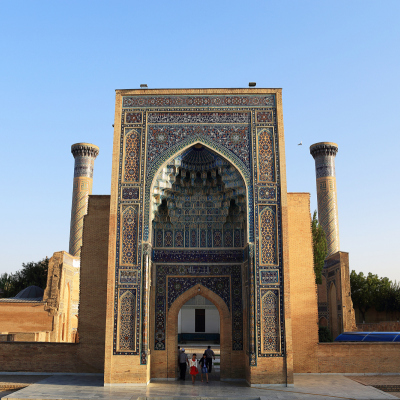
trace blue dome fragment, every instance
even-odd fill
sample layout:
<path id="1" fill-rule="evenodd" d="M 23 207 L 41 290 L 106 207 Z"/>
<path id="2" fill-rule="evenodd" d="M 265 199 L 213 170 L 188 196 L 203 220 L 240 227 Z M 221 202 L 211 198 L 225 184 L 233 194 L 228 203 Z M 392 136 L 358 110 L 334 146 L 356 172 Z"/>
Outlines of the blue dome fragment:
<path id="1" fill-rule="evenodd" d="M 37 286 L 33 285 L 30 286 L 20 291 L 14 298 L 19 299 L 38 299 L 42 300 L 43 299 L 44 291 L 43 289 Z"/>

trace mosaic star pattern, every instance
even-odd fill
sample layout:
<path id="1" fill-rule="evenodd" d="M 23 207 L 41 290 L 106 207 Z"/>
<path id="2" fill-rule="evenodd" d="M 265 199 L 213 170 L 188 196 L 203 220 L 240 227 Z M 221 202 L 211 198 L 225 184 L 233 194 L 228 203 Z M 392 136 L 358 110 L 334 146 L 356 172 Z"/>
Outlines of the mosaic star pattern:
<path id="1" fill-rule="evenodd" d="M 122 199 L 125 200 L 139 199 L 139 188 L 135 187 L 124 187 L 122 191 Z"/>
<path id="2" fill-rule="evenodd" d="M 261 301 L 262 319 L 261 317 L 262 325 L 261 331 L 262 333 L 262 353 L 279 352 L 279 345 L 280 347 L 279 338 L 280 334 L 279 325 L 279 302 L 277 294 L 277 291 L 267 290 L 269 291 L 263 291 Z"/>
<path id="3" fill-rule="evenodd" d="M 260 212 L 261 253 L 261 265 L 277 264 L 276 239 L 276 220 L 275 213 L 272 209 L 268 207 L 264 207 Z"/>
<path id="4" fill-rule="evenodd" d="M 136 113 L 126 113 L 126 123 L 129 124 L 138 124 L 142 122 L 142 113 L 138 112 Z"/>
<path id="5" fill-rule="evenodd" d="M 259 181 L 275 181 L 275 169 L 274 150 L 273 128 L 265 128 L 258 131 L 259 160 Z"/>
<path id="6" fill-rule="evenodd" d="M 260 273 L 260 284 L 266 285 L 271 284 L 278 284 L 279 282 L 279 274 L 278 270 L 261 270 Z"/>
<path id="7" fill-rule="evenodd" d="M 139 159 L 140 149 L 140 130 L 130 130 L 127 134 L 126 140 L 125 159 L 125 173 L 124 177 L 125 181 L 131 181 L 135 182 L 139 181 L 139 173 L 140 163 Z"/>
<path id="8" fill-rule="evenodd" d="M 273 112 L 271 111 L 267 111 L 261 112 L 263 111 L 259 111 L 256 113 L 257 119 L 257 123 L 268 123 L 272 122 L 273 118 Z"/>
<path id="9" fill-rule="evenodd" d="M 132 265 L 136 264 L 137 233 L 137 222 L 138 218 L 137 213 L 137 209 L 134 205 L 129 207 L 126 207 L 123 213 L 122 245 L 121 248 L 121 265 Z"/>
<path id="10" fill-rule="evenodd" d="M 119 339 L 119 349 L 122 351 L 135 351 L 136 347 L 135 333 L 136 307 L 136 295 L 135 290 L 120 290 L 120 309 L 119 332 L 120 330 Z"/>

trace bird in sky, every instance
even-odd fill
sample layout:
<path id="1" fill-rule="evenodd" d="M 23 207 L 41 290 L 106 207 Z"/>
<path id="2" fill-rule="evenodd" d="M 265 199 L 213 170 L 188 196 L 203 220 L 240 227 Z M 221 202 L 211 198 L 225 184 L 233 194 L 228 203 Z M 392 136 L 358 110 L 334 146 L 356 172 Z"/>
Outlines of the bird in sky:
<path id="1" fill-rule="evenodd" d="M 302 145 L 302 140 L 301 142 L 297 145 Z"/>

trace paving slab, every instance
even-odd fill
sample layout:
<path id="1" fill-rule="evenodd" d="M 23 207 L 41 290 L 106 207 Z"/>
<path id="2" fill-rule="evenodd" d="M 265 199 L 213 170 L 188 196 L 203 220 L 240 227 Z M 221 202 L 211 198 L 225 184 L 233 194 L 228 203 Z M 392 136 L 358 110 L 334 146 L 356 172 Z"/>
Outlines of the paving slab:
<path id="1" fill-rule="evenodd" d="M 371 386 L 375 387 L 375 388 L 391 394 L 397 397 L 400 397 L 400 375 L 396 374 L 397 375 L 375 375 L 353 376 L 349 376 L 347 377 L 364 385 Z"/>
<path id="2" fill-rule="evenodd" d="M 279 400 L 310 399 L 316 400 L 343 399 L 396 399 L 397 397 L 391 394 L 383 392 L 371 386 L 367 386 L 341 375 L 295 375 L 295 382 L 294 387 L 278 387 L 272 385 L 260 388 L 249 388 L 244 381 L 236 382 L 223 382 L 212 379 L 209 384 L 198 381 L 193 386 L 190 380 L 182 381 L 157 381 L 146 386 L 103 386 L 103 376 L 89 375 L 75 374 L 77 375 L 56 375 L 46 378 L 23 389 L 5 396 L 1 400 L 88 400 L 92 399 L 107 400 L 146 400 L 162 400 L 216 400 L 250 400 L 258 399 L 262 400 L 273 399 Z"/>

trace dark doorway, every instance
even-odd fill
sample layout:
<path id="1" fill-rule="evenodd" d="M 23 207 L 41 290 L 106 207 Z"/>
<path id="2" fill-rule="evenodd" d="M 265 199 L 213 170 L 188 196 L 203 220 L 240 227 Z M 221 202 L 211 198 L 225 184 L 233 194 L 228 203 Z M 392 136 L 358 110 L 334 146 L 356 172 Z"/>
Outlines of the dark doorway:
<path id="1" fill-rule="evenodd" d="M 195 309 L 195 332 L 205 332 L 205 309 Z"/>

